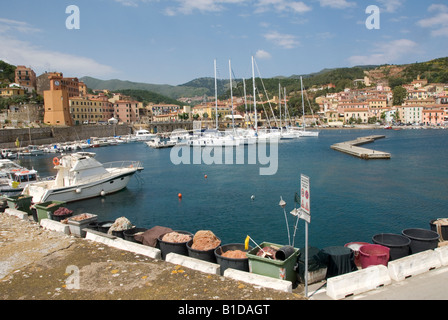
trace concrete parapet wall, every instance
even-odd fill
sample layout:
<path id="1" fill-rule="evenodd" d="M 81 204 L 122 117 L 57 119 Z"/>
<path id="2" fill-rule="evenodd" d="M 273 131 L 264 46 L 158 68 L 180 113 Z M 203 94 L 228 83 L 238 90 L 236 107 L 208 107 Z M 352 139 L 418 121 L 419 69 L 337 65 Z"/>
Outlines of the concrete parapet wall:
<path id="1" fill-rule="evenodd" d="M 383 265 L 374 265 L 364 269 L 327 279 L 327 295 L 334 299 L 342 299 L 350 295 L 354 295 L 366 292 L 391 283 L 391 277 L 390 279 L 388 268 Z"/>
<path id="2" fill-rule="evenodd" d="M 428 250 L 414 254 L 395 260 L 389 262 L 388 265 L 389 273 L 392 280 L 398 281 L 402 281 L 408 277 L 417 275 L 428 271 L 432 269 L 441 267 L 442 265 L 437 252 L 433 250 Z"/>

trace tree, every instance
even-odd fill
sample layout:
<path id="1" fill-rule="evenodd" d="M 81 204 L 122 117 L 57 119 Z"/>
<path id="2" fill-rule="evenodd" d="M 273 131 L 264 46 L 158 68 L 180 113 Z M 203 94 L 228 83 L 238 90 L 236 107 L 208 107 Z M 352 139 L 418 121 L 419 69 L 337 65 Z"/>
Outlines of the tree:
<path id="1" fill-rule="evenodd" d="M 398 106 L 402 105 L 407 95 L 407 91 L 404 87 L 400 86 L 398 86 L 393 89 L 393 104 Z"/>

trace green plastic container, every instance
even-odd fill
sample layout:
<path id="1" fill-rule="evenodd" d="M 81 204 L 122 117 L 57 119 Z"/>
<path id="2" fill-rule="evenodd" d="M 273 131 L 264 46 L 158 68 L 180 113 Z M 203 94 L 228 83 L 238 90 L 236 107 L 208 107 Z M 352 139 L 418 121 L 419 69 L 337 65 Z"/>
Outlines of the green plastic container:
<path id="1" fill-rule="evenodd" d="M 54 201 L 50 201 L 37 204 L 34 205 L 36 209 L 37 213 L 38 223 L 42 219 L 49 219 L 56 220 L 54 219 L 53 218 L 53 213 L 58 209 L 66 204 L 66 202 L 53 200 Z M 53 206 L 49 207 L 49 206 L 53 204 L 55 204 Z"/>
<path id="2" fill-rule="evenodd" d="M 26 213 L 31 214 L 31 208 L 30 208 L 32 200 L 32 196 L 18 195 L 16 196 L 10 196 L 6 198 L 7 202 L 9 208 L 15 209 L 26 212 Z"/>
<path id="3" fill-rule="evenodd" d="M 297 279 L 297 275 L 294 269 L 295 265 L 296 265 L 299 252 L 300 249 L 294 248 L 294 253 L 289 256 L 286 260 L 275 260 L 267 258 L 263 258 L 256 255 L 260 249 L 257 246 L 247 253 L 247 255 L 249 262 L 249 271 L 253 273 L 279 279 L 284 280 L 290 281 L 294 283 Z M 264 242 L 259 246 L 262 248 L 269 246 L 278 249 L 284 246 L 272 243 Z"/>

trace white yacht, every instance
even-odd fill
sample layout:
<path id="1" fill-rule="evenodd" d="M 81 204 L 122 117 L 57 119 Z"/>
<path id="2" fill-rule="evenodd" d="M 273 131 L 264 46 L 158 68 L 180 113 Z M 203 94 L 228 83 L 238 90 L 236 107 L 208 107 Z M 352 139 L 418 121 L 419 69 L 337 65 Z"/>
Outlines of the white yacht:
<path id="1" fill-rule="evenodd" d="M 140 129 L 135 132 L 135 135 L 134 135 L 137 141 L 148 141 L 156 137 L 157 135 L 152 133 L 145 129 Z"/>
<path id="2" fill-rule="evenodd" d="M 94 159 L 95 153 L 83 152 L 78 152 L 60 157 L 54 157 L 53 162 L 55 168 L 58 172 L 55 179 L 29 184 L 26 186 L 22 193 L 33 197 L 33 203 L 38 203 L 55 200 L 69 202 L 95 197 L 101 196 L 118 191 L 126 187 L 132 175 L 144 169 L 139 161 L 118 161 L 103 164 Z"/>

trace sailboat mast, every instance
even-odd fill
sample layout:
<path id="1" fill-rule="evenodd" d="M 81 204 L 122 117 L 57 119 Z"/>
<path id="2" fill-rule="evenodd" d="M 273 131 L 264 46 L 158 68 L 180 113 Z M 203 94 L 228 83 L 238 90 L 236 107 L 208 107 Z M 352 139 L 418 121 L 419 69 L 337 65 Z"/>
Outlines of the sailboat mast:
<path id="1" fill-rule="evenodd" d="M 301 85 L 301 89 L 302 103 L 303 117 L 303 121 L 302 125 L 303 127 L 303 131 L 305 131 L 305 118 L 304 103 L 303 88 L 303 84 L 302 77 L 300 77 Z"/>
<path id="2" fill-rule="evenodd" d="M 246 89 L 245 79 L 243 77 L 244 96 L 245 106 L 245 116 L 246 128 L 247 126 L 247 114 L 248 116 L 247 108 L 247 104 Z"/>
<path id="3" fill-rule="evenodd" d="M 233 102 L 233 97 L 232 74 L 231 65 L 231 61 L 229 58 L 229 65 L 230 83 L 230 91 L 231 99 L 232 117 L 232 125 L 233 131 L 235 128 L 234 123 L 234 119 Z"/>
<path id="4" fill-rule="evenodd" d="M 252 55 L 252 68 L 253 86 L 253 100 L 255 116 L 254 118 L 255 122 L 255 126 L 254 126 L 256 133 L 258 129 L 257 122 L 258 124 L 257 115 L 256 98 L 255 78 L 254 67 L 254 58 Z"/>
<path id="5" fill-rule="evenodd" d="M 279 109 L 280 121 L 279 119 L 280 123 L 280 130 L 282 127 L 282 120 L 281 105 L 281 85 L 279 82 L 279 90 L 278 103 Z"/>
<path id="6" fill-rule="evenodd" d="M 215 85 L 215 106 L 216 130 L 219 130 L 218 117 L 218 107 L 217 90 L 217 82 L 216 65 L 216 58 L 214 61 L 214 67 Z"/>
<path id="7" fill-rule="evenodd" d="M 285 126 L 287 126 L 287 119 L 286 121 L 287 117 L 286 119 L 287 113 L 287 109 L 286 94 L 286 87 L 284 87 L 284 110 L 285 110 L 284 114 L 284 118 Z"/>

